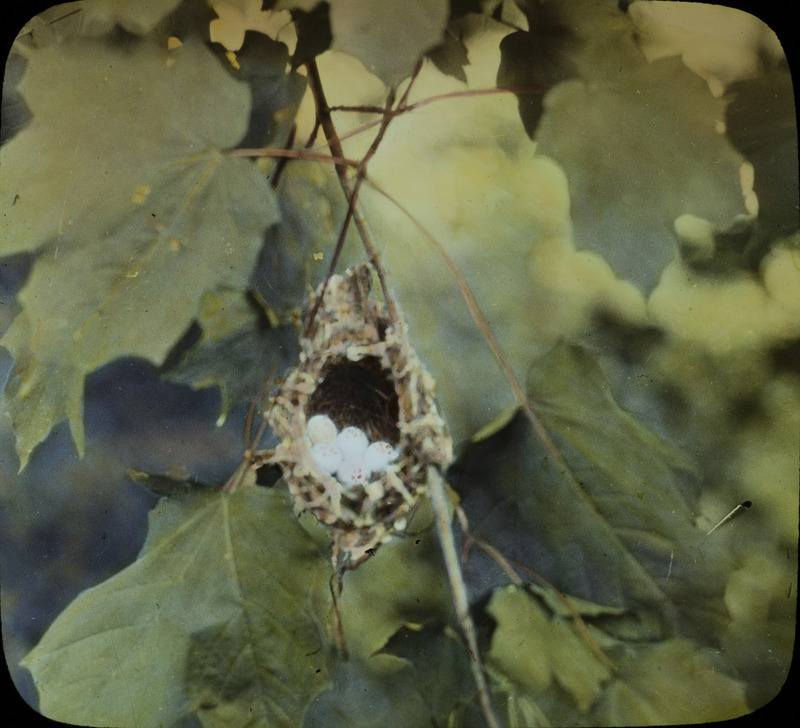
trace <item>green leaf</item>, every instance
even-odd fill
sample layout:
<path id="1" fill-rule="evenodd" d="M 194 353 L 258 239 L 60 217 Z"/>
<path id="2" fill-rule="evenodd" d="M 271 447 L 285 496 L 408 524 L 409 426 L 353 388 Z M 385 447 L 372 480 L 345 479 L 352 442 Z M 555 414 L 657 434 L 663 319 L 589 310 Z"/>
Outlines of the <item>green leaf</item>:
<path id="1" fill-rule="evenodd" d="M 412 665 L 415 688 L 422 697 L 438 725 L 448 725 L 448 719 L 459 706 L 468 704 L 475 696 L 476 689 L 469 662 L 470 657 L 458 633 L 447 627 L 414 624 L 405 626 L 393 635 L 381 652 L 404 658 Z"/>
<path id="2" fill-rule="evenodd" d="M 635 657 L 620 662 L 617 680 L 609 688 L 597 710 L 593 724 L 598 725 L 659 725 L 692 723 L 701 724 L 734 719 L 750 712 L 743 683 L 727 675 L 720 667 L 713 651 L 698 649 L 697 645 L 688 640 L 674 639 L 655 645 L 642 646 Z"/>
<path id="3" fill-rule="evenodd" d="M 89 0 L 82 4 L 83 23 L 86 31 L 95 34 L 103 34 L 113 29 L 116 24 L 128 32 L 138 35 L 144 35 L 150 31 L 163 19 L 175 10 L 182 0 L 160 0 L 156 3 L 152 0 Z"/>
<path id="4" fill-rule="evenodd" d="M 400 4 L 392 0 L 331 0 L 330 17 L 333 49 L 345 52 L 358 58 L 366 68 L 388 85 L 394 87 L 411 74 L 414 67 L 426 51 L 438 45 L 442 40 L 448 17 L 448 3 L 444 0 L 408 0 Z"/>
<path id="5" fill-rule="evenodd" d="M 534 138 L 544 107 L 544 97 L 550 87 L 579 75 L 572 57 L 579 42 L 574 32 L 559 16 L 559 3 L 541 3 L 535 0 L 526 4 L 524 9 L 530 30 L 520 30 L 506 36 L 500 43 L 501 60 L 497 74 L 497 88 L 514 88 L 525 87 L 524 91 L 516 91 L 520 116 L 529 137 Z"/>
<path id="6" fill-rule="evenodd" d="M 758 221 L 766 232 L 787 235 L 796 231 L 799 223 L 796 202 L 800 185 L 797 165 L 792 162 L 798 157 L 798 139 L 792 80 L 789 68 L 780 68 L 761 78 L 751 79 L 735 84 L 733 98 L 726 110 L 726 136 L 754 167 L 753 189 L 758 199 Z M 746 262 L 752 266 L 761 260 L 755 256 Z M 764 254 L 765 250 L 755 251 Z"/>
<path id="7" fill-rule="evenodd" d="M 152 217 L 153 192 L 167 187 L 172 175 L 192 177 L 194 162 L 211 147 L 222 149 L 234 145 L 245 134 L 251 98 L 245 84 L 235 82 L 200 41 L 190 37 L 169 56 L 165 40 L 148 38 L 118 45 L 109 40 L 76 37 L 55 46 L 29 51 L 27 71 L 19 88 L 34 117 L 31 124 L 1 149 L 0 199 L 6 212 L 0 222 L 3 255 L 36 250 L 48 243 L 60 251 L 114 234 L 122 219 L 137 217 L 140 225 L 165 226 L 165 221 Z"/>
<path id="8" fill-rule="evenodd" d="M 382 660 L 373 660 L 371 665 L 366 665 L 359 660 L 351 660 L 339 663 L 330 688 L 317 697 L 304 717 L 303 728 L 371 728 L 378 726 L 389 728 L 406 728 L 410 726 L 427 726 L 431 724 L 430 712 L 415 687 L 413 673 L 407 664 L 383 656 Z M 375 661 L 383 664 L 383 670 L 375 670 Z"/>
<path id="9" fill-rule="evenodd" d="M 297 726 L 309 700 L 329 682 L 323 626 L 328 616 L 330 564 L 319 543 L 297 524 L 284 490 L 244 488 L 229 496 L 209 492 L 162 500 L 151 514 L 147 540 L 137 561 L 111 579 L 82 593 L 53 623 L 38 645 L 22 660 L 37 685 L 43 714 L 55 719 L 85 725 L 169 725 L 190 712 L 196 712 L 205 725 L 220 725 L 221 716 L 235 716 L 238 725 L 246 714 L 259 716 L 256 725 Z"/>
<path id="10" fill-rule="evenodd" d="M 649 63 L 636 44 L 638 29 L 629 16 L 610 3 L 587 0 L 559 0 L 553 5 L 557 19 L 581 42 L 570 47 L 569 57 L 581 78 L 561 82 L 548 93 L 536 133 L 537 151 L 554 159 L 561 166 L 569 179 L 575 247 L 601 255 L 618 275 L 647 292 L 653 291 L 664 268 L 677 254 L 674 221 L 683 214 L 694 214 L 724 229 L 737 216 L 745 213 L 739 176 L 742 159 L 719 132 L 715 122 L 724 118 L 726 100 L 712 95 L 705 81 L 687 68 L 679 57 L 665 58 Z"/>
<path id="11" fill-rule="evenodd" d="M 699 483 L 685 454 L 651 431 L 619 406 L 597 355 L 582 347 L 561 345 L 532 367 L 528 383 L 533 405 L 576 479 L 564 478 L 552 451 L 544 448 L 522 414 L 503 431 L 473 446 L 449 474 L 475 529 L 510 557 L 537 571 L 564 592 L 610 606 L 633 610 L 637 617 L 604 617 L 606 628 L 624 638 L 652 639 L 662 634 L 681 634 L 712 642 L 726 624 L 722 596 L 732 565 L 720 544 L 704 538 L 693 517 Z"/>
<path id="12" fill-rule="evenodd" d="M 469 63 L 467 48 L 461 40 L 449 30 L 445 34 L 442 43 L 430 51 L 427 56 L 442 73 L 449 75 L 466 84 L 467 78 L 464 69 Z"/>
<path id="13" fill-rule="evenodd" d="M 286 166 L 282 171 L 277 191 L 281 217 L 280 223 L 271 227 L 266 234 L 264 246 L 249 285 L 270 315 L 283 321 L 295 318 L 306 303 L 308 291 L 326 276 L 331 265 L 332 245 L 338 235 L 346 210 L 346 204 L 339 183 L 331 166 L 297 160 Z M 351 225 L 337 269 L 342 270 L 360 261 L 363 257 L 363 246 Z"/>
<path id="14" fill-rule="evenodd" d="M 201 298 L 196 320 L 201 329 L 200 339 L 187 351 L 180 354 L 177 362 L 167 365 L 165 375 L 168 380 L 198 388 L 218 386 L 221 394 L 220 421 L 224 420 L 234 407 L 243 402 L 251 401 L 256 397 L 267 379 L 283 371 L 297 356 L 297 329 L 294 325 L 271 326 L 254 302 L 238 291 L 205 292 Z"/>
<path id="15" fill-rule="evenodd" d="M 487 610 L 497 621 L 486 664 L 495 678 L 497 689 L 508 697 L 505 703 L 511 725 L 639 725 L 655 725 L 708 722 L 738 717 L 749 711 L 743 683 L 727 674 L 725 663 L 716 656 L 716 650 L 706 649 L 687 639 L 672 639 L 656 644 L 622 644 L 590 627 L 595 638 L 604 643 L 613 666 L 599 659 L 571 620 L 549 614 L 539 601 L 514 586 L 495 591 Z"/>
<path id="16" fill-rule="evenodd" d="M 497 622 L 490 650 L 487 656 L 487 665 L 531 695 L 553 692 L 557 685 L 566 692 L 570 700 L 581 713 L 586 714 L 600 696 L 604 686 L 612 677 L 612 668 L 595 654 L 586 640 L 577 630 L 572 620 L 551 616 L 534 597 L 515 587 L 507 587 L 495 591 L 487 609 Z"/>
<path id="17" fill-rule="evenodd" d="M 332 39 L 329 14 L 330 9 L 327 2 L 320 2 L 317 6 L 308 11 L 297 9 L 292 11 L 292 16 L 298 37 L 295 51 L 292 57 L 292 65 L 295 69 L 314 59 L 319 55 L 329 49 Z"/>
<path id="18" fill-rule="evenodd" d="M 250 161 L 226 156 L 219 150 L 237 143 L 246 130 L 250 104 L 247 86 L 232 79 L 200 41 L 190 38 L 171 53 L 151 39 L 135 40 L 126 45 L 79 38 L 32 52 L 21 89 L 33 113 L 33 122 L 0 150 L 3 171 L 0 194 L 8 212 L 0 221 L 1 254 L 41 250 L 19 299 L 23 308 L 1 342 L 17 360 L 6 391 L 22 467 L 34 448 L 60 419 L 68 418 L 79 453 L 83 451 L 82 388 L 84 375 L 118 356 L 140 356 L 159 364 L 192 321 L 201 294 L 221 288 L 240 289 L 246 285 L 267 227 L 279 218 L 272 189 Z"/>
<path id="19" fill-rule="evenodd" d="M 301 13 L 296 17 L 300 22 L 300 36 L 295 66 L 310 59 L 330 45 L 331 49 L 349 54 L 361 61 L 365 68 L 390 87 L 395 87 L 412 73 L 415 66 L 425 53 L 441 43 L 448 19 L 449 9 L 447 0 L 409 0 L 399 3 L 388 0 L 330 0 L 328 14 L 318 0 L 290 0 L 281 6 Z"/>

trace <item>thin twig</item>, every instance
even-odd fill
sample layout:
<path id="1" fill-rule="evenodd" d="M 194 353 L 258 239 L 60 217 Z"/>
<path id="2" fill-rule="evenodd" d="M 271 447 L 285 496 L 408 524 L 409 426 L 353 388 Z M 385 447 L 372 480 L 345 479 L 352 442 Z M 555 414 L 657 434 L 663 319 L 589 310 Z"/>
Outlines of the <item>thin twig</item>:
<path id="1" fill-rule="evenodd" d="M 530 421 L 539 440 L 564 476 L 584 501 L 594 508 L 579 481 L 555 445 L 524 390 L 481 311 L 472 291 L 452 258 L 443 246 L 411 212 L 372 178 L 366 177 L 369 184 L 404 213 L 437 252 L 455 280 L 472 319 L 479 329 L 510 386 L 519 405 Z"/>
<path id="2" fill-rule="evenodd" d="M 357 160 L 351 159 L 341 156 L 332 156 L 328 154 L 320 154 L 304 149 L 287 149 L 267 147 L 263 148 L 239 148 L 228 150 L 228 156 L 264 158 L 283 158 L 330 163 L 342 167 L 358 168 L 361 163 Z"/>
<path id="3" fill-rule="evenodd" d="M 440 101 L 458 98 L 463 98 L 510 93 L 515 94 L 543 94 L 551 89 L 546 86 L 527 86 L 521 87 L 486 88 L 457 91 L 434 95 L 397 109 L 393 115 L 397 116 Z M 380 118 L 368 122 L 340 136 L 340 142 L 360 134 L 373 128 L 381 123 Z M 353 106 L 351 107 L 337 107 L 330 110 L 335 111 L 341 111 L 371 113 L 375 113 L 379 107 L 365 106 Z"/>
<path id="4" fill-rule="evenodd" d="M 613 668 L 613 664 L 596 642 L 589 632 L 588 628 L 578 610 L 564 594 L 546 579 L 522 563 L 506 558 L 499 549 L 489 542 L 476 535 L 470 528 L 465 511 L 461 506 L 456 506 L 455 510 L 461 527 L 464 533 L 465 543 L 475 544 L 491 557 L 506 574 L 515 586 L 524 588 L 525 584 L 517 572 L 518 569 L 556 595 L 572 615 L 577 628 L 595 655 L 602 661 Z"/>
<path id="5" fill-rule="evenodd" d="M 385 111 L 378 134 L 362 160 L 356 165 L 357 173 L 355 183 L 344 168 L 338 164 L 336 168 L 340 181 L 349 203 L 348 209 L 333 256 L 328 276 L 323 286 L 323 290 L 309 316 L 309 321 L 313 322 L 329 279 L 334 271 L 343 247 L 349 222 L 353 219 L 371 263 L 377 274 L 382 288 L 389 315 L 394 320 L 398 320 L 398 310 L 388 283 L 388 274 L 383 266 L 364 217 L 358 205 L 358 192 L 366 175 L 366 165 L 375 153 L 393 116 L 390 110 L 394 100 L 393 90 L 387 98 Z M 339 159 L 345 158 L 339 137 L 335 128 L 315 60 L 307 64 L 309 83 L 317 110 L 317 118 L 325 136 L 332 156 Z"/>
<path id="6" fill-rule="evenodd" d="M 416 102 L 405 107 L 404 111 L 411 111 L 439 101 L 457 98 L 466 98 L 476 96 L 493 95 L 501 93 L 509 93 L 517 95 L 522 94 L 543 94 L 550 90 L 550 86 L 523 86 L 519 87 L 505 87 L 474 89 L 469 89 L 445 93 L 431 96 Z"/>
<path id="7" fill-rule="evenodd" d="M 267 377 L 262 381 L 257 394 L 251 401 L 245 419 L 243 435 L 245 451 L 241 462 L 222 488 L 222 492 L 233 492 L 239 487 L 247 473 L 251 470 L 261 466 L 264 461 L 264 455 L 271 453 L 259 452 L 256 448 L 267 430 L 267 421 L 262 417 L 255 436 L 252 436 L 252 428 L 256 413 L 262 404 L 276 371 L 276 367 L 272 366 L 269 371 Z"/>
<path id="8" fill-rule="evenodd" d="M 427 472 L 428 489 L 434 512 L 437 529 L 458 620 L 465 637 L 472 659 L 470 664 L 478 691 L 481 708 L 489 728 L 500 728 L 500 724 L 494 710 L 491 699 L 488 683 L 480 655 L 476 630 L 469 609 L 469 600 L 468 593 L 458 561 L 457 552 L 451 526 L 445 482 L 436 468 L 429 466 Z"/>
<path id="9" fill-rule="evenodd" d="M 342 591 L 343 581 L 343 572 L 337 569 L 332 575 L 329 581 L 329 587 L 332 599 L 332 603 L 334 614 L 334 637 L 337 648 L 343 660 L 347 660 L 349 656 L 345 638 L 339 598 Z M 337 583 L 334 587 L 334 579 Z"/>
<path id="10" fill-rule="evenodd" d="M 280 158 L 275 166 L 271 181 L 271 185 L 273 189 L 277 189 L 281 179 L 284 170 L 289 160 L 288 156 Z M 295 138 L 297 131 L 297 125 L 293 123 L 291 129 L 285 144 L 283 148 L 289 148 L 293 147 Z"/>
<path id="11" fill-rule="evenodd" d="M 262 456 L 266 453 L 256 451 L 255 447 L 266 432 L 267 424 L 266 419 L 262 419 L 257 432 L 251 443 L 245 452 L 242 461 L 234 472 L 222 488 L 222 492 L 233 492 L 240 486 L 248 472 L 259 467 L 264 464 L 265 460 Z"/>
<path id="12" fill-rule="evenodd" d="M 369 105 L 356 105 L 352 106 L 344 105 L 338 105 L 330 107 L 330 112 L 351 112 L 373 114 L 384 114 L 384 108 L 379 106 Z M 380 120 L 376 120 L 376 123 L 380 123 Z"/>

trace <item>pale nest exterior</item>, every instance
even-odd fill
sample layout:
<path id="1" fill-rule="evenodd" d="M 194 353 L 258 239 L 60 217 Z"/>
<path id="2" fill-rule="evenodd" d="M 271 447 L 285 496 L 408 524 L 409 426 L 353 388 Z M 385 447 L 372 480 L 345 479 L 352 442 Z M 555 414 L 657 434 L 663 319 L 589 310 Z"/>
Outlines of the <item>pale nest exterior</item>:
<path id="1" fill-rule="evenodd" d="M 421 364 L 409 342 L 406 322 L 390 320 L 381 302 L 371 295 L 371 271 L 365 263 L 331 278 L 310 328 L 309 322 L 322 287 L 312 294 L 302 322 L 307 333 L 301 338 L 300 364 L 288 374 L 271 404 L 267 420 L 280 441 L 271 460 L 281 466 L 285 480 L 299 510 L 311 512 L 333 531 L 333 561 L 338 569 L 353 568 L 370 556 L 379 545 L 406 527 L 406 519 L 426 487 L 426 468 L 432 465 L 444 470 L 452 460 L 452 442 L 434 401 L 434 380 Z M 325 414 L 335 419 L 348 409 L 350 396 L 376 402 L 373 424 L 370 411 L 358 411 L 365 422 L 364 429 L 377 428 L 383 433 L 379 439 L 391 439 L 400 456 L 382 473 L 375 473 L 366 485 L 344 486 L 336 477 L 323 471 L 312 458 L 306 423 L 324 403 Z M 346 414 L 340 416 L 340 426 L 350 425 Z M 334 383 L 342 379 L 345 371 L 346 386 Z M 387 424 L 387 412 L 396 420 Z"/>

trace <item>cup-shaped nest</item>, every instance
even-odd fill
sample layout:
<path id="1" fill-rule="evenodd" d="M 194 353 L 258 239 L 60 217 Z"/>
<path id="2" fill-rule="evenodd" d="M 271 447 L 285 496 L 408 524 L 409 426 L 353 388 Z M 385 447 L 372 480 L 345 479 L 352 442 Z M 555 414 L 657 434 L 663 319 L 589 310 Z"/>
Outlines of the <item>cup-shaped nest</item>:
<path id="1" fill-rule="evenodd" d="M 271 459 L 280 466 L 297 508 L 311 512 L 333 531 L 333 561 L 339 569 L 355 568 L 389 538 L 405 529 L 407 517 L 426 487 L 426 470 L 431 464 L 444 470 L 452 459 L 452 442 L 434 401 L 434 380 L 421 364 L 409 342 L 406 322 L 390 320 L 382 303 L 371 294 L 371 271 L 364 263 L 330 279 L 323 293 L 322 285 L 311 295 L 303 320 L 305 334 L 301 339 L 300 363 L 283 380 L 268 412 L 268 422 L 281 441 Z M 330 452 L 327 440 L 334 446 L 352 433 L 390 455 L 378 466 L 348 459 L 350 445 L 342 444 L 345 455 Z M 363 476 L 352 477 L 353 467 L 362 467 Z M 327 450 L 320 456 L 318 447 L 325 445 Z"/>

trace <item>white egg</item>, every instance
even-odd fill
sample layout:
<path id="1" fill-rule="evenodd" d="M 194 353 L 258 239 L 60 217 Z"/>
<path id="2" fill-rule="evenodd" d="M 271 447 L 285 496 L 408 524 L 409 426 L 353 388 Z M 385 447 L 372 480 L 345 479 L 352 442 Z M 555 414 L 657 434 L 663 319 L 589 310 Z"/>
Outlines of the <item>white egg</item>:
<path id="1" fill-rule="evenodd" d="M 306 428 L 306 433 L 313 445 L 325 444 L 334 442 L 337 436 L 337 430 L 333 421 L 327 415 L 314 415 L 308 420 Z"/>
<path id="2" fill-rule="evenodd" d="M 311 449 L 311 454 L 318 467 L 324 472 L 330 474 L 335 473 L 342 463 L 343 455 L 334 442 L 324 443 L 314 445 Z"/>
<path id="3" fill-rule="evenodd" d="M 360 458 L 367 449 L 369 442 L 366 434 L 358 428 L 353 426 L 347 426 L 337 435 L 336 442 L 345 459 L 352 458 Z"/>
<path id="4" fill-rule="evenodd" d="M 383 441 L 379 441 L 370 444 L 365 451 L 363 458 L 364 466 L 371 472 L 383 472 L 389 464 L 397 458 L 399 454 L 397 450 L 388 443 Z"/>
<path id="5" fill-rule="evenodd" d="M 337 479 L 344 485 L 349 486 L 367 484 L 369 473 L 364 466 L 361 458 L 345 458 L 340 464 L 336 472 Z"/>

